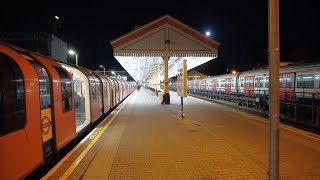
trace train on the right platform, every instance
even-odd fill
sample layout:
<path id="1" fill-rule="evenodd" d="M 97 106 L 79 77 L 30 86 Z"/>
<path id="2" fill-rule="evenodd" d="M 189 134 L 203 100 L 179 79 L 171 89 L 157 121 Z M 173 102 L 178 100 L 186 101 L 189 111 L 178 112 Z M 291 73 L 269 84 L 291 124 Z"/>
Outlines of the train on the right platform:
<path id="1" fill-rule="evenodd" d="M 307 64 L 297 64 L 280 67 L 280 74 L 279 78 L 281 109 L 281 114 L 283 118 L 289 119 L 306 126 L 311 127 L 320 127 L 320 63 L 309 63 Z M 226 101 L 233 102 L 240 106 L 252 107 L 257 110 L 268 111 L 269 103 L 269 87 L 270 83 L 269 76 L 269 69 L 258 69 L 248 71 L 219 75 L 201 79 L 196 79 L 188 80 L 188 93 L 191 95 L 199 96 L 211 99 L 225 100 Z M 171 82 L 171 90 L 176 91 L 176 82 Z"/>

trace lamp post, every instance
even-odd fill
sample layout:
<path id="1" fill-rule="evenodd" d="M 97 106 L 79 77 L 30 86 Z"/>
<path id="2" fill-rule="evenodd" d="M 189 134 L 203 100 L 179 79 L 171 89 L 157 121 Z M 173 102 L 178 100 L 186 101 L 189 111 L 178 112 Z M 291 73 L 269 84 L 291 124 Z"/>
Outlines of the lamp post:
<path id="1" fill-rule="evenodd" d="M 78 57 L 77 53 L 73 50 L 69 50 L 69 54 L 71 55 L 75 55 L 75 59 L 76 57 L 75 61 L 76 59 L 76 66 L 78 66 Z"/>
<path id="2" fill-rule="evenodd" d="M 279 23 L 279 0 L 269 0 L 268 3 L 268 47 L 268 52 L 269 72 L 270 82 L 272 82 L 269 87 L 269 92 L 270 96 L 269 103 L 270 108 L 269 109 L 269 170 L 268 172 L 270 180 L 279 180 L 279 143 L 280 111 L 279 84 L 280 62 L 280 46 Z"/>
<path id="3" fill-rule="evenodd" d="M 100 65 L 101 68 L 103 68 L 104 75 L 105 73 L 105 67 L 102 65 Z"/>

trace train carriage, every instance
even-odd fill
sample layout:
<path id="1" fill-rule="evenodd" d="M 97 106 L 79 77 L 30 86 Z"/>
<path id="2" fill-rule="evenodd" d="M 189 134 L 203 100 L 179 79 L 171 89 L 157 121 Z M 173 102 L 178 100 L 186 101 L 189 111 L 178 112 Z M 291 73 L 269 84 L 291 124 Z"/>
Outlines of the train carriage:
<path id="1" fill-rule="evenodd" d="M 106 76 L 96 75 L 87 69 L 65 63 L 59 62 L 49 57 L 44 56 L 22 49 L 6 44 L 0 42 L 0 80 L 1 82 L 0 91 L 0 160 L 3 165 L 0 169 L 0 177 L 3 179 L 21 179 L 26 177 L 36 169 L 48 162 L 72 141 L 83 133 L 84 127 L 91 127 L 91 125 L 103 116 L 111 106 L 114 107 L 121 101 L 111 101 L 112 94 L 120 94 L 119 89 L 112 86 L 116 80 L 112 80 Z M 131 88 L 129 92 L 122 92 L 121 100 L 136 89 Z"/>
<path id="2" fill-rule="evenodd" d="M 0 93 L 0 158 L 3 165 L 0 169 L 1 178 L 19 179 L 21 175 L 25 176 L 43 163 L 43 141 L 41 136 L 38 135 L 42 133 L 41 126 L 40 108 L 32 108 L 35 107 L 40 107 L 40 98 L 33 98 L 36 96 L 40 97 L 39 81 L 37 73 L 32 65 L 13 49 L 7 46 L 0 44 L 0 81 L 1 79 Z"/>
<path id="3" fill-rule="evenodd" d="M 52 154 L 54 151 L 58 151 L 64 147 L 68 143 L 76 136 L 75 126 L 74 109 L 74 101 L 72 81 L 70 74 L 58 63 L 49 58 L 39 55 L 28 52 L 20 52 L 35 68 L 39 77 L 41 110 L 42 127 L 44 134 L 48 131 L 49 135 L 50 136 L 42 139 L 47 139 L 52 136 L 50 139 L 51 143 L 44 144 L 45 152 L 45 156 Z M 47 76 L 50 77 L 45 80 L 42 78 L 45 71 L 47 72 Z M 47 123 L 43 122 L 43 119 L 47 119 Z M 44 95 L 48 96 L 44 99 Z M 46 128 L 50 128 L 47 131 Z"/>
<path id="4" fill-rule="evenodd" d="M 0 45 L 3 52 L 6 56 L 13 54 L 14 55 L 10 61 L 13 63 L 23 62 L 19 68 L 23 74 L 22 78 L 28 81 L 19 91 L 20 99 L 26 99 L 17 103 L 27 114 L 31 113 L 36 117 L 30 118 L 21 115 L 25 122 L 26 122 L 23 129 L 28 128 L 29 124 L 33 124 L 34 128 L 28 132 L 27 130 L 25 135 L 29 136 L 39 127 L 42 136 L 38 138 L 42 143 L 40 147 L 36 145 L 38 152 L 34 152 L 30 154 L 26 154 L 22 153 L 16 157 L 25 156 L 22 160 L 28 156 L 35 157 L 41 157 L 41 163 L 52 154 L 61 149 L 76 136 L 73 101 L 73 94 L 71 93 L 73 90 L 71 77 L 67 71 L 57 62 L 45 57 L 26 51 L 12 47 L 9 48 L 3 45 Z M 10 167 L 10 165 L 6 171 L 0 174 L 14 171 L 13 169 L 23 170 L 29 162 L 21 161 L 21 163 L 14 164 L 18 167 Z M 6 136 L 1 136 L 0 143 L 9 144 L 1 140 L 8 140 L 8 136 L 14 136 L 19 134 L 19 131 L 10 133 Z M 4 147 L 12 152 L 19 151 L 17 146 L 13 147 L 3 146 L 0 147 Z M 25 147 L 21 148 L 25 150 L 26 153 L 34 149 L 22 142 Z M 25 71 L 25 69 L 29 69 L 30 65 L 34 69 L 29 72 Z M 11 116 L 13 123 L 18 118 L 14 116 Z M 11 144 L 19 143 L 19 140 L 15 141 L 13 139 Z M 39 89 L 36 91 L 32 90 L 34 86 Z M 29 172 L 27 171 L 18 173 L 19 174 L 25 174 Z M 2 106 L 6 107 L 8 103 L 4 102 Z M 30 98 L 34 98 L 33 102 L 27 100 Z M 38 127 L 36 121 L 41 123 Z M 14 92 L 11 88 L 8 92 Z M 5 155 L 7 153 L 1 153 L 1 156 Z M 7 159 L 7 157 L 1 157 L 1 159 Z M 2 64 L 6 61 L 0 60 Z M 34 168 L 28 167 L 29 170 Z M 1 69 L 5 69 L 2 65 Z M 30 75 L 30 79 L 26 77 Z M 33 94 L 29 94 L 30 90 Z M 34 137 L 38 137 L 36 133 Z M 12 162 L 8 162 L 8 164 L 12 164 Z"/>

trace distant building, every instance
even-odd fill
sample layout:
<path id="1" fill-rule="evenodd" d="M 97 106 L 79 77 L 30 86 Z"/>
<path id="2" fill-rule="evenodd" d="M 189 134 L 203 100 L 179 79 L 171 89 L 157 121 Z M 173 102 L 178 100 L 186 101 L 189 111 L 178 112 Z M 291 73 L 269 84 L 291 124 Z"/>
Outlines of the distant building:
<path id="1" fill-rule="evenodd" d="M 25 33 L 1 33 L 0 31 L 0 41 L 19 47 L 47 56 L 48 56 L 60 61 L 67 62 L 67 54 L 68 44 L 64 41 L 56 36 L 55 35 L 43 32 Z"/>
<path id="2" fill-rule="evenodd" d="M 48 56 L 60 61 L 67 62 L 68 49 L 68 45 L 63 39 L 63 23 L 61 19 L 57 16 L 48 19 L 49 23 L 47 27 L 42 25 L 41 30 L 44 32 L 35 32 L 37 31 L 29 32 L 0 32 L 0 41 L 22 48 L 38 53 L 43 55 Z"/>
<path id="3" fill-rule="evenodd" d="M 55 59 L 65 62 L 67 62 L 68 44 L 64 41 L 55 36 L 56 35 L 51 34 L 51 41 L 48 42 L 48 48 L 49 50 L 48 55 L 54 58 Z"/>

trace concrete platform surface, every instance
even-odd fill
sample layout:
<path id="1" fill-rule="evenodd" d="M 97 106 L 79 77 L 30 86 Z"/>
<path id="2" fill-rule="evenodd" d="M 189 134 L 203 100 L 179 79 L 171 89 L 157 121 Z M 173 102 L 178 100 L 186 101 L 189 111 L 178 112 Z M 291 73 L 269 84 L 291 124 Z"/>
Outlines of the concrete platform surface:
<path id="1" fill-rule="evenodd" d="M 53 168 L 43 179 L 247 179 L 268 179 L 267 173 L 268 167 L 268 137 L 269 127 L 266 119 L 260 118 L 213 103 L 191 97 L 184 98 L 184 105 L 185 119 L 179 118 L 180 105 L 180 99 L 175 92 L 171 92 L 171 105 L 160 105 L 161 101 L 150 90 L 142 89 L 132 94 L 94 130 Z M 280 127 L 280 173 L 281 179 L 320 179 L 320 137 L 315 135 L 283 125 Z"/>

